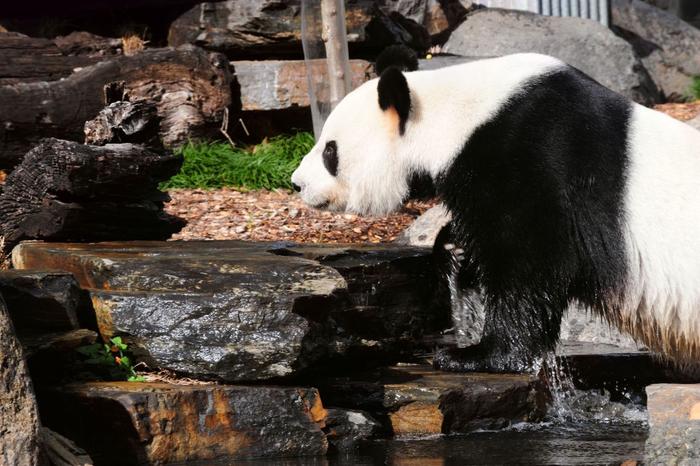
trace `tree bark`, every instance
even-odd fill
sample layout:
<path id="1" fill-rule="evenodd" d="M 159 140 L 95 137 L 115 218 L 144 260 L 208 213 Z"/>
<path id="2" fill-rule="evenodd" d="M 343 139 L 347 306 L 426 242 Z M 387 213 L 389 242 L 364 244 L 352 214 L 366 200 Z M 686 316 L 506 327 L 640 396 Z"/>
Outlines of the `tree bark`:
<path id="1" fill-rule="evenodd" d="M 185 225 L 183 220 L 164 213 L 162 207 L 168 196 L 157 189 L 158 183 L 176 174 L 181 165 L 182 157 L 170 155 L 162 156 L 134 144 L 109 144 L 105 146 L 92 146 L 54 139 L 47 139 L 27 154 L 22 163 L 8 176 L 0 200 L 0 233 L 4 240 L 4 251 L 8 251 L 21 240 L 32 239 L 82 241 L 166 239 Z"/>
<path id="2" fill-rule="evenodd" d="M 176 49 L 168 48 L 146 50 L 133 56 L 120 56 L 82 69 L 59 81 L 16 84 L 0 86 L 0 168 L 10 168 L 18 164 L 26 152 L 43 137 L 55 137 L 82 142 L 84 123 L 97 115 L 105 106 L 105 85 L 123 80 L 124 91 L 131 102 L 154 101 L 161 121 L 159 133 L 165 147 L 177 146 L 193 136 L 202 136 L 209 130 L 214 131 L 218 129 L 224 110 L 231 102 L 231 77 L 226 60 L 218 54 L 208 53 L 194 46 L 184 46 Z"/>
<path id="3" fill-rule="evenodd" d="M 54 81 L 68 76 L 73 73 L 75 69 L 89 66 L 106 59 L 121 54 L 121 40 L 101 37 L 85 32 L 76 32 L 65 36 L 52 39 L 29 37 L 22 34 L 11 32 L 0 33 L 0 85 L 39 81 Z"/>

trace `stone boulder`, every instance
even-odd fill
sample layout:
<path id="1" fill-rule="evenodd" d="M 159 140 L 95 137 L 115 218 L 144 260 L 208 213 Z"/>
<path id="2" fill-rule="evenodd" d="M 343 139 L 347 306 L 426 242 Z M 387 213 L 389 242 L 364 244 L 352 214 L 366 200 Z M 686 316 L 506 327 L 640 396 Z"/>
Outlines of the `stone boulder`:
<path id="1" fill-rule="evenodd" d="M 700 114 L 692 119 L 685 122 L 688 124 L 699 131 L 700 131 Z"/>
<path id="2" fill-rule="evenodd" d="M 395 12 L 425 27 L 433 42 L 438 43 L 446 40 L 446 35 L 460 24 L 469 11 L 476 7 L 475 1 L 467 0 L 384 0 L 379 2 L 381 10 L 388 13 Z"/>
<path id="3" fill-rule="evenodd" d="M 164 383 L 94 382 L 49 388 L 41 397 L 42 417 L 48 426 L 84 446 L 97 465 L 170 464 L 192 462 L 199 464 L 233 464 L 234 460 L 255 457 L 319 456 L 326 454 L 328 443 L 324 432 L 326 413 L 317 391 L 313 388 L 257 386 L 237 386 L 208 384 L 180 385 Z"/>
<path id="4" fill-rule="evenodd" d="M 208 2 L 197 5 L 176 19 L 170 27 L 168 41 L 169 45 L 195 44 L 207 49 L 221 52 L 232 58 L 266 58 L 288 56 L 303 57 L 301 43 L 301 0 L 228 0 L 220 2 Z M 377 51 L 394 43 L 401 43 L 423 50 L 430 46 L 429 36 L 424 27 L 396 12 L 389 14 L 382 12 L 374 0 L 359 0 L 346 4 L 347 39 L 351 48 Z"/>
<path id="5" fill-rule="evenodd" d="M 427 365 L 417 364 L 402 364 L 397 366 L 335 376 L 319 376 L 312 381 L 318 387 L 326 405 L 369 412 L 374 418 L 383 420 L 386 430 L 396 436 L 431 435 L 465 433 L 480 429 L 498 429 L 517 422 L 538 421 L 544 414 L 549 393 L 538 377 L 516 374 L 452 373 L 438 371 Z"/>
<path id="6" fill-rule="evenodd" d="M 28 372 L 22 348 L 14 333 L 14 328 L 1 296 L 0 299 L 0 461 L 3 465 L 22 466 L 36 466 L 40 461 L 40 425 L 33 387 Z"/>
<path id="7" fill-rule="evenodd" d="M 439 232 L 451 219 L 450 213 L 442 203 L 429 209 L 413 221 L 396 239 L 396 243 L 415 246 L 432 248 Z"/>
<path id="8" fill-rule="evenodd" d="M 447 327 L 445 309 L 436 297 L 430 250 L 391 246 L 344 247 L 225 241 L 187 242 L 145 242 L 89 244 L 23 243 L 12 252 L 15 268 L 42 268 L 72 272 L 82 287 L 90 291 L 101 336 L 124 335 L 150 366 L 165 368 L 193 376 L 234 381 L 261 380 L 297 375 L 323 364 L 363 364 L 392 360 L 415 350 L 416 343 L 424 333 Z"/>
<path id="9" fill-rule="evenodd" d="M 613 23 L 619 34 L 632 44 L 644 65 L 664 95 L 673 100 L 681 99 L 687 96 L 694 76 L 700 75 L 700 30 L 683 21 L 673 14 L 662 10 L 639 0 L 613 0 L 612 5 L 612 17 Z"/>
<path id="10" fill-rule="evenodd" d="M 648 400 L 647 405 L 649 416 L 649 435 L 645 447 L 645 464 L 654 465 L 693 465 L 700 464 L 700 385 L 658 384 L 647 387 Z"/>
<path id="11" fill-rule="evenodd" d="M 611 89 L 642 104 L 652 104 L 659 101 L 659 92 L 631 45 L 597 22 L 573 17 L 552 17 L 536 15 L 528 12 L 491 9 L 479 9 L 468 15 L 465 20 L 450 36 L 443 48 L 444 52 L 467 56 L 490 57 L 522 52 L 535 52 L 554 56 L 578 68 Z"/>

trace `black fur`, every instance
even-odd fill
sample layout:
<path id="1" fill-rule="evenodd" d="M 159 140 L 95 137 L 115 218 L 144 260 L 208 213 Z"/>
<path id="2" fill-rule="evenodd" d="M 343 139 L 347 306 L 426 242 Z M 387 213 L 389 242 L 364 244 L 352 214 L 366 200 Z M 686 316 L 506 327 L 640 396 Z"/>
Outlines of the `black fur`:
<path id="1" fill-rule="evenodd" d="M 378 99 L 381 110 L 385 111 L 393 107 L 399 115 L 399 131 L 402 136 L 405 131 L 405 125 L 409 115 L 411 106 L 410 91 L 405 77 L 399 69 L 394 67 L 390 67 L 381 74 L 378 84 Z"/>
<path id="2" fill-rule="evenodd" d="M 402 71 L 414 71 L 418 69 L 418 59 L 415 51 L 403 45 L 393 45 L 384 49 L 377 58 L 374 66 L 375 72 L 378 76 L 390 67 L 395 67 Z"/>
<path id="3" fill-rule="evenodd" d="M 338 164 L 337 145 L 335 141 L 327 142 L 322 155 L 324 166 L 333 177 L 337 176 L 338 170 Z"/>
<path id="4" fill-rule="evenodd" d="M 487 308 L 484 335 L 480 344 L 449 355 L 439 353 L 435 364 L 445 369 L 520 371 L 535 358 L 552 349 L 558 340 L 561 317 L 570 300 L 575 299 L 612 318 L 616 310 L 605 304 L 620 294 L 626 271 L 622 224 L 624 219 L 623 202 L 627 161 L 627 135 L 631 106 L 627 100 L 604 87 L 574 68 L 567 68 L 532 80 L 489 121 L 477 128 L 451 166 L 438 178 L 438 191 L 453 214 L 452 234 L 474 265 L 473 278 L 482 287 Z"/>

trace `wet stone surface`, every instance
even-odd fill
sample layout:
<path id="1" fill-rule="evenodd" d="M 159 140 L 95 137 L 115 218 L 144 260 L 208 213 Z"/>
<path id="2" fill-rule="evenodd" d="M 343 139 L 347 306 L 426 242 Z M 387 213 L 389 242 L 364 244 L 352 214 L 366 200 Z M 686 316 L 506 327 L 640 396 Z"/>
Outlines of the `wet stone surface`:
<path id="1" fill-rule="evenodd" d="M 547 390 L 537 378 L 525 375 L 508 374 L 456 373 L 440 372 L 427 365 L 400 365 L 375 370 L 338 376 L 320 377 L 312 382 L 318 387 L 326 405 L 365 410 L 384 422 L 386 429 L 395 436 L 405 436 L 464 433 L 480 429 L 497 429 L 518 422 L 539 420 L 543 417 L 548 397 Z"/>
<path id="2" fill-rule="evenodd" d="M 302 246 L 291 244 L 219 241 L 215 242 L 152 242 L 73 244 L 26 242 L 13 251 L 13 262 L 16 268 L 40 268 L 72 272 L 82 287 L 90 291 L 101 336 L 124 335 L 150 366 L 166 368 L 191 376 L 232 381 L 263 380 L 298 375 L 320 364 L 383 362 L 414 350 L 415 341 L 425 333 L 445 327 L 445 315 L 434 292 L 430 252 L 423 249 L 392 246 L 348 247 Z"/>
<path id="3" fill-rule="evenodd" d="M 311 388 L 209 385 L 184 386 L 161 383 L 98 382 L 71 385 L 51 389 L 40 395 L 42 416 L 47 426 L 83 445 L 97 465 L 113 465 L 168 464 L 187 461 L 222 462 L 251 457 L 317 456 L 326 454 L 328 444 L 324 432 L 326 413 L 316 390 Z"/>

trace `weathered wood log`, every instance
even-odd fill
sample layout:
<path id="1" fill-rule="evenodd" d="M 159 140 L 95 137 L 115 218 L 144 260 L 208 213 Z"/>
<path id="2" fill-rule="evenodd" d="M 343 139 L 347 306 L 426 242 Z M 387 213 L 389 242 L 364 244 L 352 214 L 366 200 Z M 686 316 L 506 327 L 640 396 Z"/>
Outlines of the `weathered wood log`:
<path id="1" fill-rule="evenodd" d="M 53 39 L 29 37 L 22 34 L 11 32 L 0 33 L 0 85 L 39 81 L 53 81 L 68 76 L 74 72 L 76 68 L 82 68 L 121 54 L 121 39 L 106 38 L 85 32 L 77 32 Z"/>
<path id="2" fill-rule="evenodd" d="M 273 57 L 281 58 L 302 57 L 301 36 L 301 0 L 228 0 L 219 2 L 204 2 L 195 6 L 171 24 L 168 39 L 169 45 L 194 44 L 224 53 L 231 59 Z M 387 14 L 380 10 L 377 0 L 358 0 L 347 3 L 345 13 L 348 40 L 351 52 L 366 52 L 374 54 L 388 45 L 402 43 L 424 51 L 430 46 L 430 38 L 424 27 L 398 14 Z"/>
<path id="3" fill-rule="evenodd" d="M 186 141 L 189 137 L 202 135 L 209 129 L 217 131 L 225 109 L 231 103 L 230 74 L 226 60 L 221 55 L 208 53 L 194 46 L 185 46 L 178 48 L 150 49 L 132 56 L 121 56 L 85 68 L 60 81 L 28 83 L 0 86 L 0 169 L 15 166 L 28 150 L 44 137 L 58 137 L 82 142 L 84 122 L 96 116 L 105 105 L 105 85 L 122 80 L 129 102 L 154 101 L 160 118 L 160 135 L 165 147 L 171 147 Z"/>
<path id="4" fill-rule="evenodd" d="M 179 169 L 182 161 L 181 157 L 172 155 L 160 155 L 134 144 L 111 144 L 104 146 L 92 146 L 54 139 L 47 139 L 28 153 L 21 164 L 8 176 L 0 200 L 0 233 L 3 238 L 5 252 L 22 239 L 38 239 L 84 241 L 127 239 L 165 239 L 185 226 L 183 220 L 163 213 L 163 201 L 168 199 L 166 194 L 157 190 L 158 183 L 174 175 Z"/>
<path id="5" fill-rule="evenodd" d="M 161 144 L 159 133 L 160 119 L 157 114 L 157 108 L 153 102 L 136 102 L 118 101 L 110 104 L 101 111 L 96 118 L 85 123 L 85 144 L 103 145 L 110 143 L 131 143 L 142 144 L 148 147 L 160 148 Z"/>

